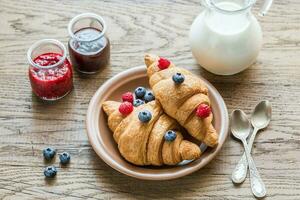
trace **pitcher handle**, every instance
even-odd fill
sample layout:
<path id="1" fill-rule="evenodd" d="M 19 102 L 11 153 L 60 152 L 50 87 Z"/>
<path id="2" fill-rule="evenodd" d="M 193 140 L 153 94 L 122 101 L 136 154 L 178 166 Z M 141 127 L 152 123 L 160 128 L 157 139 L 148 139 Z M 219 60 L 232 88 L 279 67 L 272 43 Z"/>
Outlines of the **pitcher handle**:
<path id="1" fill-rule="evenodd" d="M 260 16 L 265 16 L 270 8 L 273 2 L 273 0 L 265 0 L 263 5 L 260 10 L 259 13 Z"/>

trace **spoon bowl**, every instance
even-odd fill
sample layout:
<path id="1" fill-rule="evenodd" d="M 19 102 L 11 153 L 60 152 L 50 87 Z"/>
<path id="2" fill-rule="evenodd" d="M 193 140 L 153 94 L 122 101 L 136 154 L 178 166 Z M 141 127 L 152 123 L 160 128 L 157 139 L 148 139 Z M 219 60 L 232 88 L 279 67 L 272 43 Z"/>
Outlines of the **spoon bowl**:
<path id="1" fill-rule="evenodd" d="M 245 113 L 241 110 L 234 110 L 231 115 L 231 131 L 234 137 L 241 140 L 245 139 L 249 136 L 251 129 L 251 125 Z"/>
<path id="2" fill-rule="evenodd" d="M 266 127 L 269 123 L 271 119 L 271 104 L 269 101 L 265 100 L 266 101 L 261 101 L 255 108 L 251 116 L 251 122 L 253 126 L 254 127 L 258 129 L 262 129 Z"/>

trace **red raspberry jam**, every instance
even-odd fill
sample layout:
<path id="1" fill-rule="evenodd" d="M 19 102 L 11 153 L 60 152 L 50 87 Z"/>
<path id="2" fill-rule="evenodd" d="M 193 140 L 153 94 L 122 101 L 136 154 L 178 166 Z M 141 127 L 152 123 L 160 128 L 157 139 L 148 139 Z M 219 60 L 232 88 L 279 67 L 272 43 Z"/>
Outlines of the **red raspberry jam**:
<path id="1" fill-rule="evenodd" d="M 73 86 L 72 73 L 72 67 L 68 59 L 66 58 L 63 63 L 57 66 L 50 67 L 54 65 L 62 59 L 62 55 L 58 53 L 45 53 L 40 55 L 33 59 L 33 62 L 42 67 L 30 66 L 29 69 L 29 77 L 31 84 L 32 89 L 35 94 L 42 99 L 47 100 L 56 100 L 61 98 L 70 92 Z"/>

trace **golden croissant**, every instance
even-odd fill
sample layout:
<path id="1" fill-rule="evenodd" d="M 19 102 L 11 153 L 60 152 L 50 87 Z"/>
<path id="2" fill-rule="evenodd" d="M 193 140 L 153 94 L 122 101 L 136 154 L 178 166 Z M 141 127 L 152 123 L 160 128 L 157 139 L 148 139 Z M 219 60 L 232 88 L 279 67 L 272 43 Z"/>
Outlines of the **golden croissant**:
<path id="1" fill-rule="evenodd" d="M 165 113 L 176 120 L 182 126 L 194 137 L 209 146 L 214 147 L 218 142 L 218 135 L 212 124 L 213 116 L 211 112 L 207 117 L 203 118 L 198 117 L 195 112 L 199 105 L 204 104 L 210 106 L 210 101 L 208 95 L 208 90 L 202 80 L 187 70 L 177 67 L 171 62 L 154 55 L 145 55 L 145 63 L 147 67 L 147 74 L 149 78 L 149 83 L 154 93 L 156 98 L 161 104 Z M 178 73 L 184 76 L 184 81 L 180 84 L 174 83 L 173 76 Z"/>
<path id="2" fill-rule="evenodd" d="M 180 127 L 178 123 L 167 115 L 163 113 L 160 103 L 156 101 L 152 101 L 134 108 L 134 109 L 129 115 L 124 115 L 119 112 L 120 103 L 115 101 L 106 101 L 101 105 L 104 111 L 108 116 L 108 127 L 112 130 L 114 139 L 118 145 L 119 153 L 128 161 L 136 165 L 153 165 L 157 166 L 166 165 L 175 165 L 184 160 L 190 160 L 199 158 L 201 154 L 200 148 L 195 144 L 186 140 L 183 140 L 183 136 L 180 132 Z M 140 112 L 145 111 L 146 110 L 151 113 L 152 117 L 149 122 L 141 122 L 138 116 Z M 173 130 L 176 134 L 176 138 L 172 141 L 165 141 L 164 136 L 168 130 Z"/>

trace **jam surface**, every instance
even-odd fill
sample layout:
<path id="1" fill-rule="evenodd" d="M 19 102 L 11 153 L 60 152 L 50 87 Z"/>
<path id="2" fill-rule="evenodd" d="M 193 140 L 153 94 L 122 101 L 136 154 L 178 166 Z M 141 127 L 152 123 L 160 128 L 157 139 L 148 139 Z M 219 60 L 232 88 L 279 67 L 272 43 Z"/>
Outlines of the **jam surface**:
<path id="1" fill-rule="evenodd" d="M 107 66 L 109 62 L 110 54 L 110 43 L 107 37 L 103 36 L 101 39 L 96 39 L 101 31 L 97 29 L 93 28 L 84 28 L 79 30 L 74 34 L 81 40 L 91 40 L 95 39 L 97 40 L 91 41 L 77 41 L 73 39 L 70 39 L 69 44 L 69 49 L 71 61 L 74 68 L 81 72 L 86 73 L 94 73 L 98 71 L 103 67 Z"/>
<path id="2" fill-rule="evenodd" d="M 72 73 L 72 67 L 68 59 L 64 59 L 66 60 L 60 65 L 56 67 L 48 68 L 50 69 L 39 68 L 32 66 L 29 67 L 29 76 L 33 92 L 42 99 L 51 100 L 59 99 L 65 95 L 71 90 L 73 86 Z M 35 58 L 34 61 L 37 64 L 41 66 L 49 66 L 55 64 L 60 61 L 62 55 L 57 53 L 45 53 L 47 54 L 42 54 Z"/>

